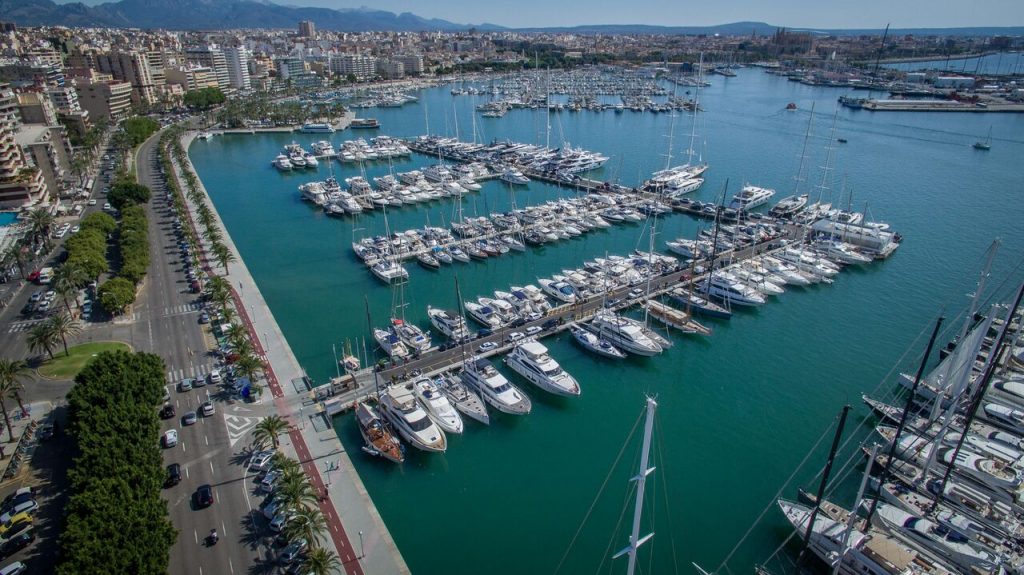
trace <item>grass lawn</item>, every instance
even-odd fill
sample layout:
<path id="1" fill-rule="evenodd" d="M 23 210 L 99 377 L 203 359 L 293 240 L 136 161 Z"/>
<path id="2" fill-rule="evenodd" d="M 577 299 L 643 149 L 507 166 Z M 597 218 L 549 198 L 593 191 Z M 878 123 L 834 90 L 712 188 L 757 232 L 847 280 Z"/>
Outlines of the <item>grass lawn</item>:
<path id="1" fill-rule="evenodd" d="M 65 356 L 62 346 L 59 352 L 55 353 L 54 359 L 44 362 L 37 370 L 42 376 L 51 379 L 73 379 L 86 364 L 96 355 L 104 351 L 111 351 L 120 350 L 131 351 L 130 345 L 119 342 L 96 342 L 69 347 L 70 355 Z"/>

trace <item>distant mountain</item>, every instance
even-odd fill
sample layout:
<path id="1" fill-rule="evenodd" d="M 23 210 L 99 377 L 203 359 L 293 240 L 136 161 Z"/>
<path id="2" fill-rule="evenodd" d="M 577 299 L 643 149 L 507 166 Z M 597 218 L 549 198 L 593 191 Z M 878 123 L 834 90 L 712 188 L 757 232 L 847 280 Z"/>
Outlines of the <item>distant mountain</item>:
<path id="1" fill-rule="evenodd" d="M 235 28 L 294 28 L 300 20 L 312 20 L 319 29 L 338 31 L 455 31 L 473 28 L 483 31 L 506 30 L 507 28 L 491 24 L 472 25 L 455 23 L 440 19 L 427 19 L 408 12 L 399 14 L 366 8 L 337 10 L 325 8 L 286 6 L 266 0 L 123 0 L 88 6 L 80 2 L 57 4 L 51 0 L 0 0 L 0 20 L 11 21 L 23 26 L 55 25 L 154 28 L 185 30 L 211 30 Z M 738 22 L 713 26 L 672 26 L 615 24 L 611 25 L 584 25 L 572 27 L 528 28 L 516 29 L 525 32 L 560 32 L 586 34 L 654 34 L 742 36 L 755 34 L 761 36 L 773 34 L 779 27 L 763 22 Z M 973 27 L 941 29 L 890 29 L 890 35 L 936 35 L 965 36 L 1024 35 L 1024 27 Z M 806 31 L 832 35 L 878 35 L 883 31 L 879 28 L 849 30 L 827 29 Z"/>
<path id="2" fill-rule="evenodd" d="M 11 21 L 24 26 L 55 25 L 78 26 L 105 26 L 194 30 L 206 30 L 236 28 L 294 28 L 300 20 L 312 20 L 319 29 L 339 31 L 438 31 L 466 30 L 471 26 L 438 19 L 426 19 L 411 13 L 397 14 L 381 10 L 363 9 L 338 10 L 323 8 L 285 6 L 264 1 L 244 0 L 123 0 L 88 6 L 78 2 L 60 5 L 48 0 L 0 0 L 0 20 Z"/>

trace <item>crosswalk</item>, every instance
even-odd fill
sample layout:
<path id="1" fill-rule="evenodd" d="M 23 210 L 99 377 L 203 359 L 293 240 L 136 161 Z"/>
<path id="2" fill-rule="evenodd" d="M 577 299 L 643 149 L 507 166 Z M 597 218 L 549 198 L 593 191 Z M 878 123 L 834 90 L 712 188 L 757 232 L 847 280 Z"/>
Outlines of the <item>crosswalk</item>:
<path id="1" fill-rule="evenodd" d="M 170 383 L 176 383 L 185 378 L 195 378 L 204 377 L 216 368 L 212 362 L 204 365 L 191 365 L 186 367 L 171 369 L 167 370 L 167 381 Z"/>
<path id="2" fill-rule="evenodd" d="M 164 317 L 194 313 L 198 312 L 202 307 L 199 302 L 192 302 L 164 308 L 163 313 Z"/>
<path id="3" fill-rule="evenodd" d="M 34 320 L 29 320 L 12 322 L 8 328 L 8 333 L 17 333 L 26 331 L 30 329 L 35 325 L 38 324 L 45 320 L 39 319 Z"/>

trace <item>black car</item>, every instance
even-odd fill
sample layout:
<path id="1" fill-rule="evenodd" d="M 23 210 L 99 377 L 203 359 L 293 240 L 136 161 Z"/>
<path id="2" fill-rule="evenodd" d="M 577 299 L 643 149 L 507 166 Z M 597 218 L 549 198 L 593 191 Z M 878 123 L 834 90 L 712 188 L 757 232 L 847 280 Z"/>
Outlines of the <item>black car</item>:
<path id="1" fill-rule="evenodd" d="M 160 419 L 169 419 L 175 417 L 176 413 L 175 408 L 169 403 L 165 403 L 163 407 L 159 413 Z"/>
<path id="2" fill-rule="evenodd" d="M 514 328 L 520 327 L 526 324 L 527 320 L 526 319 L 521 317 L 517 317 L 516 319 L 512 321 L 509 325 L 509 327 Z"/>
<path id="3" fill-rule="evenodd" d="M 209 484 L 204 484 L 199 487 L 196 492 L 196 502 L 198 507 L 203 508 L 208 507 L 213 504 L 214 500 L 212 488 Z"/>
<path id="4" fill-rule="evenodd" d="M 561 323 L 560 320 L 561 319 L 553 318 L 546 321 L 541 325 L 542 329 L 547 330 L 551 329 L 555 327 Z"/>
<path id="5" fill-rule="evenodd" d="M 35 539 L 35 535 L 31 529 L 27 529 L 6 539 L 6 540 L 0 547 L 0 557 L 4 558 L 9 557 L 32 543 Z M 24 523 L 21 525 L 31 526 L 31 523 Z"/>
<path id="6" fill-rule="evenodd" d="M 16 504 L 15 501 L 21 499 L 27 495 L 31 498 L 35 498 L 35 490 L 29 486 L 25 488 L 22 488 L 6 496 L 0 503 L 0 507 L 5 508 Z"/>
<path id="7" fill-rule="evenodd" d="M 181 468 L 179 463 L 173 463 L 167 466 L 167 476 L 165 480 L 165 487 L 170 487 L 178 484 L 181 480 Z"/>
<path id="8" fill-rule="evenodd" d="M 30 302 L 21 309 L 21 314 L 26 316 L 31 315 L 35 311 L 36 307 L 34 303 Z"/>
<path id="9" fill-rule="evenodd" d="M 26 493 L 18 493 L 12 498 L 4 503 L 0 508 L 0 515 L 10 514 L 15 508 L 23 503 L 30 501 L 34 501 L 35 497 L 34 493 Z"/>
<path id="10" fill-rule="evenodd" d="M 484 328 L 477 331 L 476 336 L 477 339 L 483 338 L 492 335 L 492 330 L 485 328 Z"/>

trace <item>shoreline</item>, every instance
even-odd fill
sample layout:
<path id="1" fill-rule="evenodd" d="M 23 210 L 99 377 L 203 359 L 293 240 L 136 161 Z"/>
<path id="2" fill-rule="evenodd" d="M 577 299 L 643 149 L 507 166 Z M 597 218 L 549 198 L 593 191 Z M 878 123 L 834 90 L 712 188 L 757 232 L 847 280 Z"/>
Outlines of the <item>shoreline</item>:
<path id="1" fill-rule="evenodd" d="M 246 265 L 188 155 L 188 151 L 198 132 L 185 132 L 180 141 L 186 152 L 185 165 L 175 164 L 175 169 L 188 169 L 195 175 L 199 188 L 209 200 L 209 206 L 223 235 L 223 241 L 237 257 L 237 261 L 229 264 L 226 276 L 242 305 L 239 315 L 254 331 L 257 346 L 265 350 L 264 359 L 272 366 L 267 378 L 270 384 L 272 399 L 278 413 L 293 423 L 294 432 L 300 434 L 302 441 L 297 442 L 284 438 L 281 444 L 307 463 L 306 469 L 314 482 L 326 487 L 333 510 L 340 517 L 344 517 L 343 530 L 352 534 L 359 533 L 360 547 L 358 556 L 349 542 L 345 549 L 337 548 L 338 555 L 347 572 L 397 573 L 406 575 L 410 571 L 352 463 L 327 414 L 320 414 L 311 398 L 315 393 L 285 383 L 303 379 L 304 373 Z M 342 475 L 324 483 L 319 465 L 321 458 L 326 469 L 329 463 Z M 315 419 L 326 418 L 326 428 L 317 425 Z M 191 217 L 195 207 L 187 201 Z"/>

